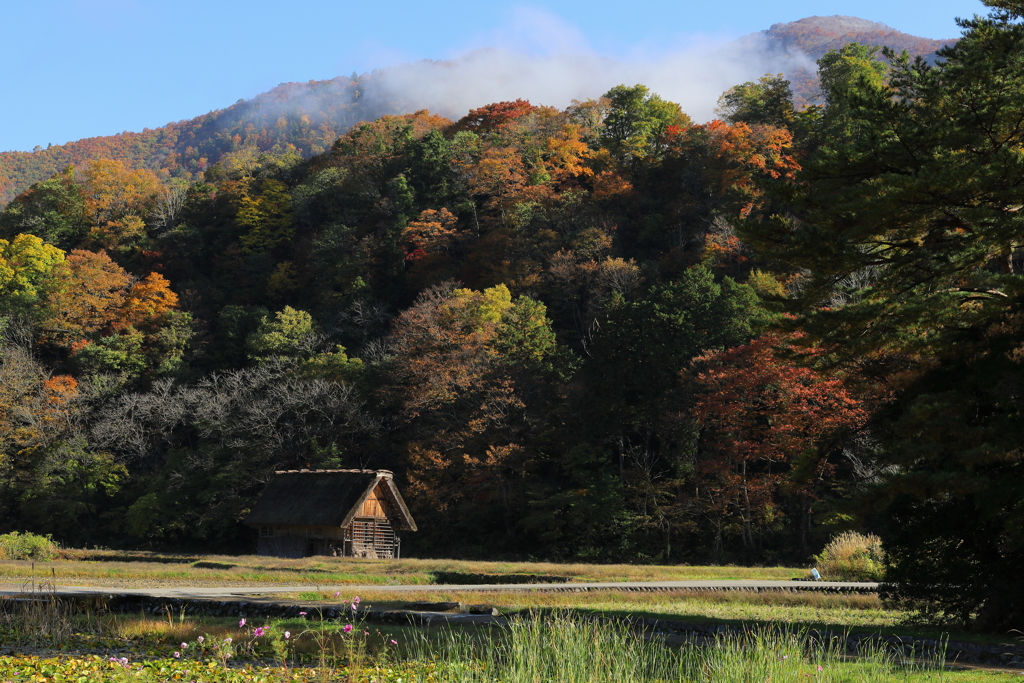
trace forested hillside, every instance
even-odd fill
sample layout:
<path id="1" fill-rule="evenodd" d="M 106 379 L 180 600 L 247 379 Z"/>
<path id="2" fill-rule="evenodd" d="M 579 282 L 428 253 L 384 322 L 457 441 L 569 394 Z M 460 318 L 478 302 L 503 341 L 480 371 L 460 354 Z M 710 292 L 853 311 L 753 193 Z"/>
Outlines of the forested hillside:
<path id="1" fill-rule="evenodd" d="M 1024 599 L 1016 574 L 1024 563 L 1021 390 L 1021 223 L 1024 6 L 993 0 L 992 16 L 965 23 L 965 35 L 934 67 L 854 44 L 824 53 L 818 64 L 825 104 L 796 110 L 788 81 L 775 75 L 733 87 L 719 101 L 723 119 L 697 125 L 677 106 L 640 85 L 623 85 L 562 110 L 520 100 L 490 104 L 454 121 L 422 111 L 359 124 L 307 160 L 290 151 L 236 150 L 189 182 L 109 159 L 66 168 L 18 196 L 0 215 L 0 527 L 51 533 L 66 544 L 252 551 L 253 533 L 239 523 L 275 469 L 372 467 L 394 469 L 421 529 L 405 540 L 411 554 L 648 562 L 804 562 L 836 531 L 855 528 L 881 532 L 899 595 L 933 616 L 997 628 L 1014 623 Z"/>
<path id="2" fill-rule="evenodd" d="M 280 154 L 288 152 L 307 157 L 325 152 L 337 137 L 356 123 L 388 113 L 385 102 L 367 107 L 358 101 L 358 82 L 341 77 L 333 80 L 283 84 L 253 99 L 192 119 L 141 132 L 126 132 L 112 136 L 89 138 L 63 145 L 53 145 L 30 152 L 0 152 L 0 202 L 6 203 L 33 183 L 47 178 L 71 164 L 81 166 L 98 159 L 109 159 L 157 172 L 161 177 L 198 178 L 208 167 L 228 154 L 254 150 Z"/>
<path id="3" fill-rule="evenodd" d="M 887 47 L 898 53 L 905 51 L 912 57 L 920 56 L 930 63 L 935 63 L 937 51 L 956 42 L 952 39 L 937 40 L 915 36 L 898 31 L 884 24 L 848 16 L 835 15 L 831 16 L 814 16 L 787 23 L 774 24 L 760 37 L 770 49 L 791 53 L 803 54 L 816 62 L 831 50 L 839 50 L 846 44 L 855 43 L 865 46 Z M 814 69 L 796 67 L 784 73 L 791 83 L 795 105 L 799 109 L 811 104 L 820 104 L 821 87 Z"/>
<path id="4" fill-rule="evenodd" d="M 401 473 L 425 532 L 411 543 L 437 552 L 503 555 L 515 547 L 551 557 L 606 559 L 805 556 L 818 540 L 812 501 L 828 494 L 834 481 L 812 477 L 795 489 L 784 480 L 791 462 L 830 423 L 852 429 L 864 419 L 857 401 L 786 436 L 765 433 L 765 451 L 733 452 L 721 438 L 703 438 L 694 417 L 702 413 L 707 427 L 752 417 L 713 400 L 721 383 L 751 381 L 769 391 L 769 376 L 741 378 L 745 360 L 719 352 L 767 354 L 795 341 L 786 335 L 763 337 L 775 317 L 760 300 L 782 286 L 775 276 L 760 270 L 733 227 L 770 209 L 766 186 L 793 178 L 798 168 L 783 80 L 772 78 L 750 87 L 780 91 L 769 119 L 723 122 L 695 126 L 679 107 L 636 85 L 561 111 L 519 100 L 488 105 L 455 122 L 423 112 L 363 123 L 306 162 L 293 154 L 233 154 L 190 184 L 107 159 L 67 169 L 16 198 L 0 216 L 6 279 L 6 517 L 8 524 L 47 530 L 72 543 L 249 547 L 249 531 L 236 524 L 275 468 L 384 466 Z M 812 372 L 794 382 L 832 405 L 835 381 Z M 774 463 L 738 509 L 736 494 L 753 484 L 740 462 Z M 819 410 L 779 404 L 772 409 L 815 416 Z M 773 365 L 775 374 L 796 367 L 793 359 Z"/>
<path id="5" fill-rule="evenodd" d="M 30 152 L 0 152 L 0 207 L 35 182 L 42 181 L 71 164 L 80 167 L 96 159 L 120 160 L 129 166 L 153 170 L 162 178 L 199 179 L 204 171 L 227 155 L 260 152 L 278 154 L 293 153 L 305 158 L 327 151 L 336 138 L 357 123 L 406 112 L 409 98 L 387 86 L 387 70 L 322 81 L 283 84 L 257 97 L 199 117 L 140 132 L 126 132 L 112 136 L 89 138 L 61 145 L 53 145 Z M 903 34 L 884 25 L 850 17 L 813 17 L 786 24 L 775 24 L 770 30 L 749 38 L 757 42 L 757 50 L 805 53 L 814 61 L 830 49 L 837 49 L 848 42 L 890 47 L 931 58 L 943 42 Z M 796 102 L 801 107 L 814 102 L 819 89 L 814 72 L 800 69 L 786 75 L 792 81 Z"/>

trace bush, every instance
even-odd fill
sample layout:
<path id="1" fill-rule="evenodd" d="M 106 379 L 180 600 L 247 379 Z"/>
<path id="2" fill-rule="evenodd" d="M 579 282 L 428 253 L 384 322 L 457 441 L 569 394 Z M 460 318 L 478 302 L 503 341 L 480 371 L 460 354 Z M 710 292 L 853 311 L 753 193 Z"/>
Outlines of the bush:
<path id="1" fill-rule="evenodd" d="M 6 534 L 0 535 L 0 559 L 45 561 L 53 559 L 57 556 L 59 548 L 49 535 L 41 535 L 30 533 L 21 534 L 17 531 Z"/>
<path id="2" fill-rule="evenodd" d="M 819 555 L 815 556 L 817 567 L 823 579 L 841 581 L 881 581 L 884 577 L 884 553 L 879 536 L 866 535 L 848 531 L 832 538 Z"/>

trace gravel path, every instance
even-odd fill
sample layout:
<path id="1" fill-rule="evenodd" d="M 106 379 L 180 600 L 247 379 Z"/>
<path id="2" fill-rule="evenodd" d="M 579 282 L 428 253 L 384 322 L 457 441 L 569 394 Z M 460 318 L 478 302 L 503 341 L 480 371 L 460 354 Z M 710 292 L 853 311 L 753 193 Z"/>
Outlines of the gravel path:
<path id="1" fill-rule="evenodd" d="M 580 592 L 610 590 L 621 591 L 720 590 L 740 590 L 759 591 L 772 590 L 840 592 L 874 592 L 879 588 L 877 583 L 855 582 L 744 580 L 575 583 L 553 584 L 421 585 L 322 585 L 314 587 L 322 592 L 340 591 L 346 594 L 385 590 L 389 592 L 520 591 Z M 193 584 L 136 587 L 127 587 L 119 585 L 103 585 L 83 586 L 57 585 L 52 588 L 59 595 L 114 594 L 145 596 L 159 598 L 226 598 L 242 596 L 309 592 L 315 588 L 310 585 L 282 585 L 278 584 L 202 586 Z M 26 592 L 26 584 L 0 584 L 0 596 L 12 597 Z"/>

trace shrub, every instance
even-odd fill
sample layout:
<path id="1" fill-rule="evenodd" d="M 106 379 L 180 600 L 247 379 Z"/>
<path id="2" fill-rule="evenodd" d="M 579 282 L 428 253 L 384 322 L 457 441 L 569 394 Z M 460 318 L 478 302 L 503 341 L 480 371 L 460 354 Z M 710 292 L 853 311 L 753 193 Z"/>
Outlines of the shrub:
<path id="1" fill-rule="evenodd" d="M 40 535 L 27 532 L 23 534 L 15 531 L 7 534 L 0 535 L 0 559 L 45 561 L 53 559 L 57 556 L 59 548 L 49 535 Z"/>
<path id="2" fill-rule="evenodd" d="M 879 536 L 867 535 L 848 531 L 832 538 L 819 555 L 815 556 L 818 569 L 823 579 L 843 581 L 881 581 L 884 577 L 884 553 Z"/>

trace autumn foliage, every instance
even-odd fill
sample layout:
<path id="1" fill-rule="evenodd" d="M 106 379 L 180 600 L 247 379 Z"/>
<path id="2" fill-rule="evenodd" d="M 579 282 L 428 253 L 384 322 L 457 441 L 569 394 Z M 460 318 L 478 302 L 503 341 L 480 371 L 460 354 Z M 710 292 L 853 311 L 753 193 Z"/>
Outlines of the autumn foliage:
<path id="1" fill-rule="evenodd" d="M 704 354 L 695 359 L 697 398 L 693 413 L 697 423 L 709 434 L 709 457 L 701 463 L 710 505 L 723 517 L 734 515 L 740 517 L 744 544 L 755 545 L 754 527 L 780 514 L 779 492 L 786 486 L 813 492 L 815 480 L 830 474 L 827 438 L 847 433 L 864 425 L 869 412 L 844 386 L 840 378 L 831 378 L 809 367 L 816 352 L 798 346 L 801 335 L 780 336 L 770 333 L 732 349 Z M 800 463 L 809 460 L 815 464 L 804 482 L 793 482 L 790 476 Z"/>
<path id="2" fill-rule="evenodd" d="M 0 217 L 0 352 L 7 383 L 0 394 L 7 491 L 4 514 L 92 542 L 119 533 L 142 545 L 221 543 L 245 549 L 246 530 L 234 522 L 276 468 L 388 467 L 397 473 L 423 529 L 422 548 L 478 548 L 493 556 L 531 545 L 550 557 L 603 559 L 708 557 L 756 560 L 773 537 L 782 537 L 790 553 L 807 555 L 820 529 L 803 521 L 825 504 L 818 482 L 845 475 L 831 465 L 832 451 L 864 422 L 865 413 L 836 377 L 821 375 L 796 338 L 773 337 L 760 293 L 789 280 L 771 273 L 741 236 L 740 225 L 772 215 L 774 184 L 792 182 L 800 167 L 794 134 L 786 128 L 715 121 L 701 125 L 643 85 L 623 85 L 562 110 L 519 100 L 486 104 L 456 122 L 425 110 L 360 122 L 336 136 L 322 117 L 277 118 L 272 129 L 234 128 L 217 153 L 192 144 L 173 162 L 190 173 L 176 177 L 129 164 L 121 154 L 62 169 L 14 199 Z M 300 147 L 278 144 L 299 135 Z"/>

